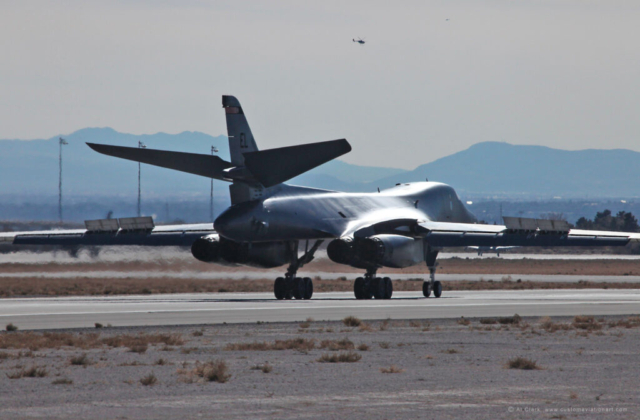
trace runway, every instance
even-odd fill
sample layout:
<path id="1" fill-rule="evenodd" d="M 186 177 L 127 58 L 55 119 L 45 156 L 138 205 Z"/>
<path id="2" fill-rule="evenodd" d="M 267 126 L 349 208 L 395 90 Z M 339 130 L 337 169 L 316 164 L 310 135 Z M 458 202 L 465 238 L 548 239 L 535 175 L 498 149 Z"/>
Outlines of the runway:
<path id="1" fill-rule="evenodd" d="M 445 291 L 442 297 L 425 299 L 415 292 L 397 292 L 392 300 L 378 300 L 356 301 L 351 293 L 317 293 L 310 301 L 277 301 L 270 293 L 180 294 L 98 297 L 14 298 L 0 300 L 0 324 L 4 325 L 10 322 L 22 329 L 55 329 L 93 327 L 96 322 L 118 326 L 178 325 L 301 321 L 309 317 L 319 320 L 339 320 L 351 315 L 364 319 L 420 319 L 501 316 L 517 314 L 524 316 L 622 315 L 640 313 L 640 290 L 600 290 L 583 290 L 473 291 Z"/>

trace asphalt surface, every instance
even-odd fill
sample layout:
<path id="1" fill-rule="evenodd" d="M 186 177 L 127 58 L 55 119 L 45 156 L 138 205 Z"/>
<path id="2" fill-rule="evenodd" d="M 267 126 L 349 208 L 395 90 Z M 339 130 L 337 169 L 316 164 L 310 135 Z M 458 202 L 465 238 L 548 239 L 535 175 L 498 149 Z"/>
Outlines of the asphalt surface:
<path id="1" fill-rule="evenodd" d="M 582 314 L 597 315 L 623 315 L 640 313 L 640 290 L 592 290 L 470 291 L 445 291 L 442 297 L 425 299 L 415 292 L 397 292 L 392 300 L 378 300 L 356 301 L 351 293 L 317 293 L 310 301 L 277 301 L 268 293 L 178 294 L 100 297 L 15 298 L 0 300 L 0 326 L 10 322 L 22 329 L 51 329 L 93 327 L 96 322 L 121 326 L 193 325 L 202 324 L 276 322 L 299 321 L 310 317 L 319 320 L 339 320 L 351 315 L 364 319 L 426 319 L 468 317 L 505 316 L 517 313 L 523 316 L 570 316 Z"/>

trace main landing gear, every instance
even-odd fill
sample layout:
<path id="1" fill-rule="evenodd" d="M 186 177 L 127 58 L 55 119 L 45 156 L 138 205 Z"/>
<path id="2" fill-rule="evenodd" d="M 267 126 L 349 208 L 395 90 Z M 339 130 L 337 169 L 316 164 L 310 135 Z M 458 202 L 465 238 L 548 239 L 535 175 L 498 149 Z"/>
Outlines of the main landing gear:
<path id="1" fill-rule="evenodd" d="M 304 265 L 312 261 L 315 253 L 323 241 L 319 239 L 309 250 L 308 245 L 308 240 L 306 244 L 305 253 L 298 259 L 298 241 L 290 243 L 291 262 L 284 277 L 279 277 L 275 280 L 274 287 L 274 294 L 277 300 L 296 298 L 306 300 L 311 299 L 313 292 L 313 283 L 310 277 L 301 278 L 296 276 L 298 269 Z"/>
<path id="2" fill-rule="evenodd" d="M 426 261 L 430 274 L 430 281 L 423 281 L 423 295 L 428 298 L 433 291 L 434 297 L 439 298 L 442 293 L 442 286 L 441 282 L 435 280 L 436 264 L 436 260 L 438 251 L 427 250 Z"/>
<path id="3" fill-rule="evenodd" d="M 376 299 L 391 299 L 393 292 L 393 286 L 390 278 L 388 277 L 380 278 L 382 277 L 375 277 L 376 270 L 368 270 L 364 277 L 359 277 L 355 280 L 354 287 L 354 292 L 356 299 L 371 299 L 372 297 Z"/>

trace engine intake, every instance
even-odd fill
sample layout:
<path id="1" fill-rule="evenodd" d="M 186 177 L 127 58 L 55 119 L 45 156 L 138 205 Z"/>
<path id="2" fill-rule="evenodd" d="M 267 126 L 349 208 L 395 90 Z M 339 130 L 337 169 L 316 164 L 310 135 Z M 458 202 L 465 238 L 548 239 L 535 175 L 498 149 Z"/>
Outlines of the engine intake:
<path id="1" fill-rule="evenodd" d="M 418 264 L 424 261 L 424 240 L 398 235 L 383 234 L 361 239 L 342 238 L 332 241 L 327 248 L 328 258 L 337 263 L 350 265 L 359 268 L 367 268 L 381 266 L 395 268 L 403 268 Z"/>
<path id="2" fill-rule="evenodd" d="M 225 265 L 245 265 L 254 266 L 262 268 L 271 268 L 281 266 L 289 262 L 290 252 L 286 242 L 248 243 L 241 243 L 221 238 L 216 234 L 200 237 L 192 244 L 191 251 L 193 256 L 200 261 Z"/>

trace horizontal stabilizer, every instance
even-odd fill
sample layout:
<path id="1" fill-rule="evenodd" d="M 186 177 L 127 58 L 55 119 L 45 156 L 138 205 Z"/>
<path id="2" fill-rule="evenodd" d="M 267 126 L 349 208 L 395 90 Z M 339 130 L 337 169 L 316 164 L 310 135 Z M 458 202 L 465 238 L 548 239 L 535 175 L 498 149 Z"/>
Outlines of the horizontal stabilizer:
<path id="1" fill-rule="evenodd" d="M 351 151 L 351 147 L 346 139 L 328 141 L 252 152 L 243 153 L 245 166 L 249 170 L 256 180 L 266 187 L 277 185 Z"/>
<path id="2" fill-rule="evenodd" d="M 224 174 L 223 170 L 232 166 L 232 164 L 216 156 L 201 154 L 168 151 L 148 149 L 116 146 L 88 143 L 86 144 L 97 152 L 107 155 L 143 163 L 216 179 L 223 179 Z"/>

